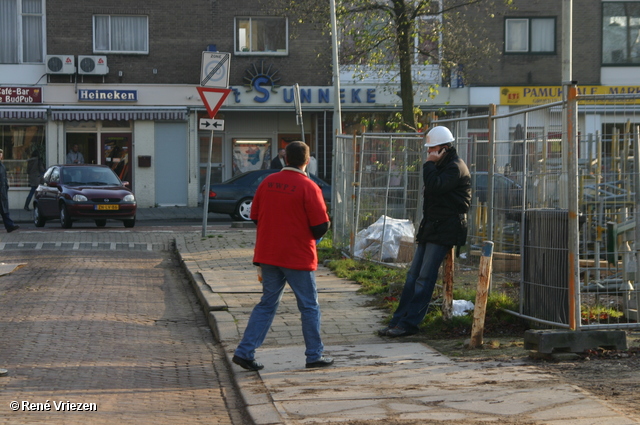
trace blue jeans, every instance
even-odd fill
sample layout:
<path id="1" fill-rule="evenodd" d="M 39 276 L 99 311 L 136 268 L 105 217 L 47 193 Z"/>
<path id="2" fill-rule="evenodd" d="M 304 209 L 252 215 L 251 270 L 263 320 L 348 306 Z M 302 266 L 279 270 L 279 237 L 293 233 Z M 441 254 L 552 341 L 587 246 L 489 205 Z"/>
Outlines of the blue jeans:
<path id="1" fill-rule="evenodd" d="M 0 208 L 0 215 L 2 218 L 5 229 L 8 230 L 13 227 L 16 225 L 10 217 L 8 212 L 5 213 L 1 207 Z"/>
<path id="2" fill-rule="evenodd" d="M 451 247 L 432 243 L 425 243 L 417 246 L 411 266 L 407 274 L 405 283 L 398 306 L 389 324 L 390 327 L 399 327 L 412 332 L 417 332 L 420 324 L 425 317 L 435 286 L 440 266 Z"/>
<path id="3" fill-rule="evenodd" d="M 235 355 L 247 360 L 253 360 L 255 356 L 255 350 L 261 346 L 271 326 L 284 291 L 287 281 L 295 294 L 298 308 L 301 314 L 302 330 L 306 348 L 305 353 L 307 363 L 314 362 L 322 357 L 324 347 L 320 335 L 320 323 L 321 315 L 319 306 L 314 272 L 297 270 L 262 264 L 263 294 L 260 301 L 253 309 L 242 339 L 235 351 Z"/>
<path id="4" fill-rule="evenodd" d="M 25 202 L 25 206 L 23 207 L 28 208 L 29 206 L 29 204 L 33 197 L 37 188 L 37 186 L 31 186 L 30 189 L 30 191 Z"/>

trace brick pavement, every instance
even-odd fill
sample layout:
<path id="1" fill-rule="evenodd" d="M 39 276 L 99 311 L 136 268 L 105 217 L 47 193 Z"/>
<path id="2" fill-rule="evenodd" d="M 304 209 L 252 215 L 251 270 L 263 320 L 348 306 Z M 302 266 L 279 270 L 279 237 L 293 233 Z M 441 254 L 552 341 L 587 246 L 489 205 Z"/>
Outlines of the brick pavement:
<path id="1" fill-rule="evenodd" d="M 2 262 L 26 263 L 24 267 L 0 278 L 0 331 L 3 338 L 0 347 L 0 366 L 9 370 L 9 376 L 0 378 L 0 424 L 128 424 L 224 424 L 243 423 L 232 394 L 229 371 L 213 364 L 224 365 L 220 349 L 214 342 L 200 307 L 179 266 L 166 252 L 78 251 L 65 257 L 54 251 L 4 250 Z M 54 402 L 95 403 L 95 411 L 75 412 L 55 411 Z M 51 404 L 51 411 L 23 411 L 22 402 Z M 19 412 L 10 410 L 10 401 L 20 402 Z M 65 233 L 64 237 L 74 239 L 73 234 Z"/>

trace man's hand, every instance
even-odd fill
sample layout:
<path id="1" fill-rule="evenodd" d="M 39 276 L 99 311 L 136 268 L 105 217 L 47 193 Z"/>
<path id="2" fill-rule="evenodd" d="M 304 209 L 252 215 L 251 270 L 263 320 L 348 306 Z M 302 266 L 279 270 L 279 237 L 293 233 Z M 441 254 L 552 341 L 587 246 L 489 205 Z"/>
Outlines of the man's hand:
<path id="1" fill-rule="evenodd" d="M 438 151 L 429 152 L 427 159 L 427 162 L 431 161 L 437 163 L 446 152 L 445 148 Z"/>

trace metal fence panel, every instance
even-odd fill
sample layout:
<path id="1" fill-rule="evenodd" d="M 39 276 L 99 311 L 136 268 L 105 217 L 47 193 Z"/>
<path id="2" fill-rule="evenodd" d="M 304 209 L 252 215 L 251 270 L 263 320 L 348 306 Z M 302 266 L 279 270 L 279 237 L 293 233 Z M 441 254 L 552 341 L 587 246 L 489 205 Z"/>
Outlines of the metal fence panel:
<path id="1" fill-rule="evenodd" d="M 333 210 L 334 218 L 337 222 L 334 228 L 334 244 L 340 248 L 348 248 L 352 255 L 356 236 L 362 231 L 382 217 L 408 220 L 416 226 L 421 218 L 421 182 L 423 134 L 364 134 L 352 137 L 338 136 L 336 143 L 336 163 L 341 165 L 336 167 L 335 180 L 337 184 L 336 197 L 339 197 Z M 382 245 L 386 242 L 382 239 L 378 243 Z M 373 259 L 382 261 L 382 257 Z"/>
<path id="2" fill-rule="evenodd" d="M 635 188 L 640 186 L 640 157 L 639 153 L 640 95 L 586 96 L 578 95 L 575 115 L 560 102 L 517 110 L 502 106 L 493 111 L 489 105 L 487 115 L 440 120 L 437 124 L 449 127 L 456 138 L 456 148 L 472 173 L 473 194 L 467 250 L 455 267 L 476 268 L 483 241 L 494 241 L 492 291 L 506 291 L 520 300 L 519 311 L 513 313 L 543 325 L 583 329 L 638 328 L 638 304 L 637 265 L 640 261 L 640 223 L 638 199 Z M 421 218 L 421 176 L 424 136 L 419 134 L 364 134 L 352 137 L 340 136 L 336 148 L 335 192 L 338 199 L 333 209 L 334 239 L 338 247 L 351 249 L 356 235 L 382 216 L 411 220 L 417 226 Z"/>

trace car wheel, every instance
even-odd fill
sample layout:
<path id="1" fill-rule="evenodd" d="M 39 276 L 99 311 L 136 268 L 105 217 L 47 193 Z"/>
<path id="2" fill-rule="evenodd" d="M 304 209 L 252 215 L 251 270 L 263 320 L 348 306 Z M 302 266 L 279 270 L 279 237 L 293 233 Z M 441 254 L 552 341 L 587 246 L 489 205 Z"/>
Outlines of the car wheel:
<path id="1" fill-rule="evenodd" d="M 72 226 L 72 222 L 68 213 L 68 211 L 65 204 L 63 202 L 60 206 L 60 218 L 61 226 L 64 228 L 71 228 Z"/>
<path id="2" fill-rule="evenodd" d="M 133 228 L 135 225 L 136 220 L 135 217 L 133 219 L 123 220 L 124 226 L 127 228 Z"/>
<path id="3" fill-rule="evenodd" d="M 249 221 L 252 219 L 250 218 L 251 212 L 252 198 L 245 198 L 240 201 L 236 207 L 235 215 L 239 219 L 245 221 Z"/>
<path id="4" fill-rule="evenodd" d="M 38 204 L 34 205 L 33 213 L 33 217 L 34 223 L 36 227 L 44 227 L 46 221 L 42 215 L 40 210 Z"/>
<path id="5" fill-rule="evenodd" d="M 105 219 L 96 219 L 95 222 L 96 226 L 99 227 L 104 227 L 106 224 L 107 220 Z"/>

